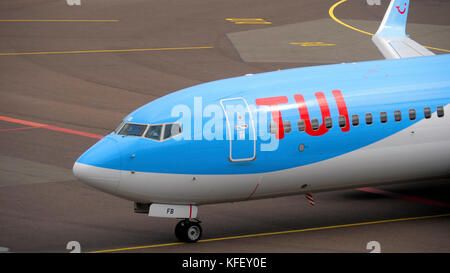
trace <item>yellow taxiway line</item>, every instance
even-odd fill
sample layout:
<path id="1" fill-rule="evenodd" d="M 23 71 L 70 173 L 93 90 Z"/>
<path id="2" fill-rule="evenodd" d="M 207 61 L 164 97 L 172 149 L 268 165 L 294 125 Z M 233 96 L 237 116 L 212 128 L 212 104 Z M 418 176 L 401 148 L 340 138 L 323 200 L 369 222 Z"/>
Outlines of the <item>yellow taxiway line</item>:
<path id="1" fill-rule="evenodd" d="M 62 54 L 70 54 L 93 53 L 109 53 L 128 52 L 132 52 L 155 51 L 159 51 L 182 50 L 191 50 L 206 49 L 210 49 L 214 47 L 207 46 L 203 46 L 201 47 L 190 47 L 168 48 L 158 48 L 136 49 L 127 49 L 105 50 L 95 50 L 73 51 L 64 51 L 42 52 L 18 52 L 4 53 L 0 53 L 0 56 L 7 56 L 28 55 L 39 55 Z"/>
<path id="2" fill-rule="evenodd" d="M 0 22 L 119 22 L 119 20 L 100 20 L 80 19 L 0 19 Z"/>
<path id="3" fill-rule="evenodd" d="M 385 223 L 389 223 L 406 221 L 419 220 L 446 217 L 450 216 L 450 212 L 446 214 L 443 214 L 427 216 L 412 217 L 382 220 L 376 221 L 355 223 L 339 225 L 327 226 L 311 228 L 284 231 L 263 233 L 243 235 L 234 236 L 208 239 L 199 240 L 198 243 L 203 243 L 217 241 L 221 241 L 235 239 L 242 239 L 247 238 L 268 236 L 286 234 L 314 231 L 333 229 L 351 227 L 362 226 Z M 186 244 L 187 243 L 178 242 L 174 243 L 160 244 L 151 245 L 122 248 L 93 251 L 89 253 L 103 253 L 124 251 L 133 250 L 152 248 L 171 246 Z"/>
<path id="4" fill-rule="evenodd" d="M 226 20 L 233 23 L 238 24 L 272 24 L 271 22 L 264 20 L 266 19 L 258 18 L 227 18 L 224 20 Z"/>
<path id="5" fill-rule="evenodd" d="M 434 50 L 446 52 L 450 52 L 450 50 L 438 48 L 427 46 L 423 46 L 426 48 Z"/>
<path id="6" fill-rule="evenodd" d="M 330 17 L 335 21 L 340 24 L 355 31 L 368 35 L 373 36 L 374 34 L 357 28 L 347 24 L 342 21 L 335 16 L 334 13 L 335 8 L 341 4 L 348 1 L 349 0 L 341 0 L 330 7 L 329 12 Z M 428 46 L 423 46 L 426 48 L 434 50 L 446 52 L 450 52 L 450 50 L 432 47 Z"/>
<path id="7" fill-rule="evenodd" d="M 334 13 L 334 9 L 341 4 L 347 1 L 348 0 L 342 0 L 331 6 L 331 7 L 329 10 L 329 14 L 332 19 L 338 23 L 346 27 L 356 31 L 360 32 L 364 34 L 373 36 L 374 34 L 364 31 L 349 25 L 343 22 L 336 17 L 335 17 Z"/>

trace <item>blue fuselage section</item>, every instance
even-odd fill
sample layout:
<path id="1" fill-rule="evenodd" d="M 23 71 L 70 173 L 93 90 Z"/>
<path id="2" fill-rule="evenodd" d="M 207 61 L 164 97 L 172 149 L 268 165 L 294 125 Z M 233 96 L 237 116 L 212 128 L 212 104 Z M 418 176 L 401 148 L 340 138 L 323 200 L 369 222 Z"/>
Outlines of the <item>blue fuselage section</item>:
<path id="1" fill-rule="evenodd" d="M 427 106 L 433 114 L 439 106 L 446 106 L 450 101 L 450 54 L 437 56 L 340 64 L 291 69 L 245 76 L 211 82 L 187 88 L 152 101 L 136 110 L 126 117 L 123 121 L 141 124 L 157 124 L 181 122 L 183 130 L 182 135 L 162 141 L 156 141 L 145 137 L 125 136 L 112 133 L 100 141 L 79 158 L 78 162 L 98 167 L 121 170 L 141 172 L 183 174 L 245 174 L 277 171 L 302 166 L 336 157 L 362 148 L 394 134 L 424 119 Z M 241 147 L 229 139 L 230 134 L 223 106 L 225 100 L 237 98 L 249 104 L 249 114 L 253 124 L 246 120 L 246 137 L 256 132 L 256 142 L 249 141 Z M 333 125 L 320 135 L 312 135 L 304 131 L 299 131 L 298 122 L 301 118 L 301 112 L 307 109 L 310 121 L 316 118 L 322 126 L 324 105 L 328 108 Z M 280 118 L 274 117 L 273 111 L 279 111 L 283 124 L 291 123 L 291 131 L 286 126 L 282 136 L 269 133 L 269 123 L 279 125 Z M 239 158 L 239 149 L 255 154 L 253 160 L 230 162 L 230 153 L 236 153 Z M 267 98 L 279 98 L 287 101 L 264 110 L 256 101 Z M 339 116 L 345 116 L 347 128 L 339 126 Z M 299 111 L 299 94 L 304 98 L 305 108 Z M 366 124 L 366 114 L 372 114 L 372 124 Z M 352 125 L 352 118 L 355 114 L 359 119 L 358 125 Z M 380 115 L 384 111 L 387 115 L 387 122 L 382 122 Z M 342 96 L 341 102 L 332 91 L 339 91 Z M 318 95 L 323 95 L 325 104 L 320 105 Z M 415 119 L 410 119 L 410 109 L 415 110 Z M 263 116 L 267 117 L 267 122 L 261 122 Z M 230 145 L 234 145 L 234 152 L 230 151 Z M 343 115 L 344 107 L 347 113 Z"/>

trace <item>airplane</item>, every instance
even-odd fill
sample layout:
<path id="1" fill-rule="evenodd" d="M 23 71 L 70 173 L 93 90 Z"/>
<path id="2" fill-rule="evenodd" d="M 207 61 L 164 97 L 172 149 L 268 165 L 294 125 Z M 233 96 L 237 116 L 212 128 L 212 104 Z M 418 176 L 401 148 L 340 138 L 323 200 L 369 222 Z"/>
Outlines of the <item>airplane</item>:
<path id="1" fill-rule="evenodd" d="M 378 30 L 372 39 L 385 58 L 380 60 L 296 68 L 237 77 L 200 84 L 158 98 L 130 113 L 114 131 L 104 137 L 78 158 L 73 167 L 73 173 L 81 181 L 100 190 L 134 202 L 134 211 L 156 217 L 181 218 L 175 228 L 175 236 L 182 242 L 196 242 L 201 238 L 203 231 L 197 218 L 199 205 L 242 201 L 311 193 L 414 181 L 448 176 L 450 172 L 450 55 L 436 55 L 413 40 L 405 32 L 410 0 L 392 0 Z"/>

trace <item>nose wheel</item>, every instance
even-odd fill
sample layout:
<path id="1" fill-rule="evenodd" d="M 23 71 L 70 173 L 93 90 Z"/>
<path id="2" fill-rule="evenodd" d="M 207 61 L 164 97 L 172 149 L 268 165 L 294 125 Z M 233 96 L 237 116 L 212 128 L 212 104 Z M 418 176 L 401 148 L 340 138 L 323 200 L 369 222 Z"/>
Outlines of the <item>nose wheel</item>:
<path id="1" fill-rule="evenodd" d="M 175 235 L 179 241 L 184 242 L 193 243 L 198 241 L 201 237 L 202 233 L 202 229 L 200 225 L 200 221 L 191 221 L 190 219 L 186 219 L 181 221 L 176 225 L 175 230 Z"/>

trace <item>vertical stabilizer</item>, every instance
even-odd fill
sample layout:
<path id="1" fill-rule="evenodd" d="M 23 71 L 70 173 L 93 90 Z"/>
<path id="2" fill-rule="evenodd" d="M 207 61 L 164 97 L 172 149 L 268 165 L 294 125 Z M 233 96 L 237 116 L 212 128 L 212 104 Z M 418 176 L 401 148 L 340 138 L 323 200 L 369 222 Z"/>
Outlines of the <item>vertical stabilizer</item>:
<path id="1" fill-rule="evenodd" d="M 403 58 L 413 57 L 434 55 L 433 53 L 418 43 L 411 39 L 409 37 L 406 33 L 406 29 L 407 17 L 409 9 L 409 0 L 391 0 L 390 4 L 380 26 L 376 33 L 371 39 L 386 59 Z"/>
<path id="2" fill-rule="evenodd" d="M 375 35 L 381 37 L 406 37 L 406 27 L 407 19 L 409 8 L 409 0 L 392 0 L 389 6 L 380 26 Z"/>

